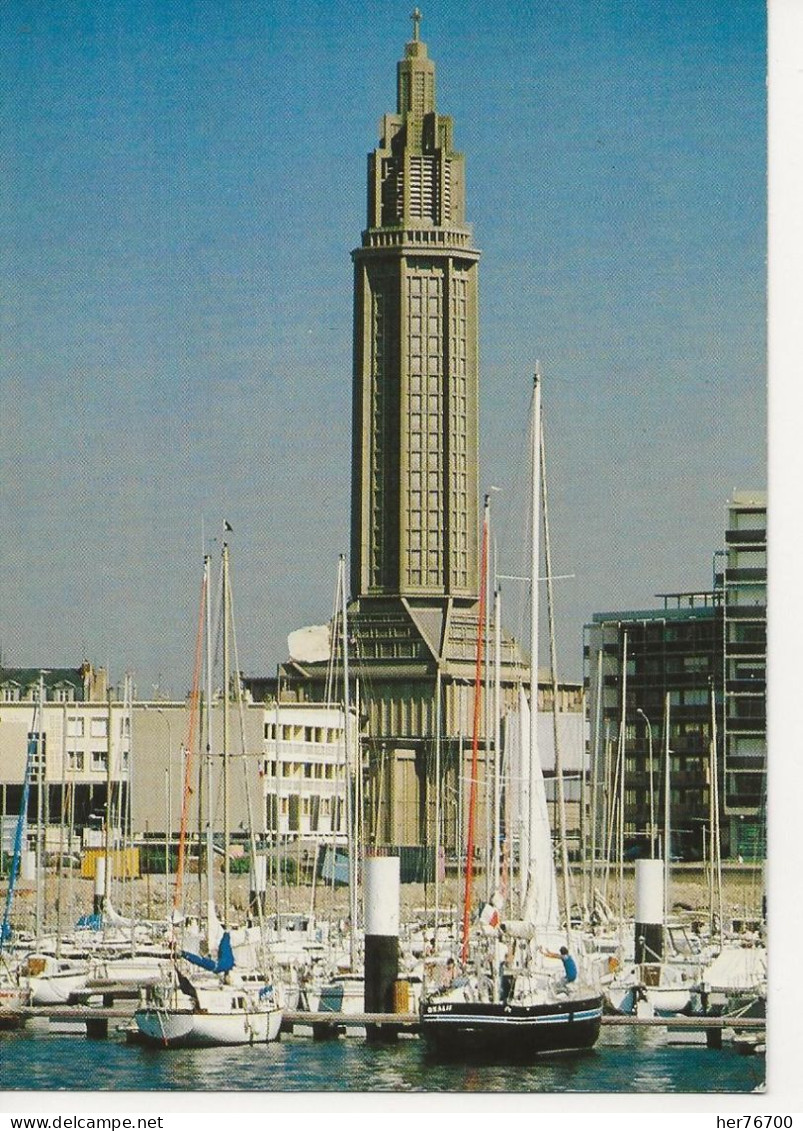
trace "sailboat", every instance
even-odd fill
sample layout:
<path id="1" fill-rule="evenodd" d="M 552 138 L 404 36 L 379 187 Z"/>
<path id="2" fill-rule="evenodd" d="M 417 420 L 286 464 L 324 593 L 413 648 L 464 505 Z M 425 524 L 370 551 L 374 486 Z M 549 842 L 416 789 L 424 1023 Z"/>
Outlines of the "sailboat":
<path id="1" fill-rule="evenodd" d="M 144 1000 L 135 1013 L 134 1019 L 140 1038 L 146 1042 L 164 1047 L 189 1046 L 196 1047 L 263 1043 L 278 1039 L 283 1013 L 273 985 L 248 983 L 236 972 L 230 933 L 223 932 L 216 960 L 184 951 L 181 956 L 190 963 L 207 971 L 207 978 L 191 978 L 175 964 L 173 980 L 168 984 L 160 983 L 147 989 Z"/>
<path id="2" fill-rule="evenodd" d="M 344 771 L 347 848 L 347 867 L 345 876 L 348 886 L 348 925 L 347 952 L 327 968 L 322 969 L 319 976 L 312 975 L 307 981 L 303 997 L 309 1012 L 359 1015 L 365 1012 L 365 986 L 364 959 L 360 953 L 358 923 L 358 858 L 360 794 L 359 787 L 359 744 L 355 753 L 352 749 L 349 667 L 349 639 L 347 606 L 346 559 L 339 556 L 333 629 L 339 629 L 343 669 Z M 319 1023 L 314 1029 L 317 1036 L 322 1037 L 337 1031 L 333 1026 Z M 337 849 L 332 856 L 332 869 L 337 870 Z M 353 1035 L 361 1034 L 361 1026 L 346 1031 Z"/>
<path id="3" fill-rule="evenodd" d="M 536 730 L 538 630 L 538 544 L 541 466 L 540 381 L 536 371 L 533 394 L 532 477 L 533 486 L 530 710 L 522 690 L 519 715 L 522 727 L 522 752 L 527 754 L 526 845 L 528 873 L 521 920 L 498 923 L 496 914 L 481 915 L 481 936 L 487 947 L 484 961 L 469 963 L 468 883 L 463 935 L 463 974 L 422 999 L 420 1015 L 421 1033 L 431 1050 L 446 1055 L 489 1054 L 497 1058 L 525 1060 L 541 1053 L 589 1049 L 598 1039 L 602 1013 L 602 995 L 579 980 L 569 980 L 558 973 L 560 959 L 543 945 L 557 937 L 567 940 L 570 907 L 566 904 L 567 931 L 560 933 L 556 881 L 544 786 L 537 750 Z M 487 557 L 487 509 L 483 542 L 483 574 Z M 478 685 L 481 650 L 478 645 Z M 472 790 L 477 774 L 472 770 Z M 469 814 L 469 845 L 472 836 Z"/>
<path id="4" fill-rule="evenodd" d="M 252 968 L 242 972 L 236 966 L 231 932 L 225 928 L 220 934 L 216 958 L 182 949 L 181 958 L 191 965 L 203 969 L 206 976 L 191 976 L 182 969 L 177 958 L 168 979 L 145 988 L 141 1003 L 134 1016 L 136 1033 L 141 1040 L 164 1047 L 181 1045 L 206 1046 L 252 1044 L 276 1040 L 280 1033 L 283 1011 L 278 992 L 271 982 L 256 975 Z M 224 918 L 229 923 L 230 906 L 228 855 L 229 841 L 228 777 L 229 771 L 228 713 L 229 709 L 229 642 L 231 607 L 228 543 L 223 543 L 221 577 L 223 621 L 222 777 L 223 782 L 224 858 Z M 185 799 L 182 813 L 174 907 L 174 914 L 180 912 L 190 775 L 189 756 L 185 768 Z M 194 681 L 193 701 L 197 699 L 201 654 L 202 625 L 207 597 L 209 560 L 205 564 Z M 217 934 L 218 922 L 210 899 L 209 916 Z M 207 944 L 211 950 L 212 930 L 207 931 Z M 191 732 L 188 750 L 193 749 Z"/>

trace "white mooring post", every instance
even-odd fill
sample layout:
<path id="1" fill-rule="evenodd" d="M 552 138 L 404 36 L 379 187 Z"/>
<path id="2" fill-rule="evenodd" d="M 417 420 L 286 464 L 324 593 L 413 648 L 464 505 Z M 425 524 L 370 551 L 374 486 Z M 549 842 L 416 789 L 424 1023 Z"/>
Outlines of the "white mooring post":
<path id="1" fill-rule="evenodd" d="M 364 862 L 365 902 L 365 955 L 364 992 L 366 1013 L 391 1013 L 396 1011 L 396 984 L 398 975 L 400 900 L 400 861 L 398 857 L 367 857 Z M 398 1033 L 395 1029 L 367 1026 L 368 1040 L 394 1039 Z"/>

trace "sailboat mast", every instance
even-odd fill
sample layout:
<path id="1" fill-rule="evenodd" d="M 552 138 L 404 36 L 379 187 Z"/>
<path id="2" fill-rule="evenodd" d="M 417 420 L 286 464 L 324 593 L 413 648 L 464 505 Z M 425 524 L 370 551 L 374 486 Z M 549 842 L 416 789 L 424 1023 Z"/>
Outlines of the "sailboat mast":
<path id="1" fill-rule="evenodd" d="M 107 741 L 106 764 L 106 808 L 105 841 L 104 897 L 103 910 L 104 931 L 110 900 L 110 891 L 112 860 L 111 856 L 112 838 L 112 791 L 113 787 L 112 770 L 112 757 L 113 753 L 112 734 L 112 713 L 113 691 L 109 687 L 107 695 Z"/>
<path id="2" fill-rule="evenodd" d="M 208 905 L 214 898 L 214 851 L 212 769 L 212 629 L 211 574 L 211 558 L 208 554 L 204 556 L 204 583 L 207 595 L 206 612 L 206 665 L 205 678 L 206 700 L 205 706 L 207 795 L 206 828 L 206 899 Z"/>
<path id="3" fill-rule="evenodd" d="M 38 941 L 41 937 L 44 925 L 44 866 L 43 801 L 45 778 L 43 733 L 44 723 L 44 673 L 40 672 L 38 688 L 38 704 L 34 719 L 34 729 L 36 744 L 37 821 L 36 825 L 35 884 L 35 934 Z"/>
<path id="4" fill-rule="evenodd" d="M 433 939 L 437 945 L 441 892 L 440 869 L 441 847 L 441 826 L 442 822 L 441 809 L 441 734 L 442 726 L 441 711 L 442 689 L 442 675 L 439 661 L 436 677 L 435 700 L 435 848 L 434 875 L 434 918 L 435 924 Z"/>
<path id="5" fill-rule="evenodd" d="M 502 769 L 501 758 L 501 719 L 500 696 L 501 668 L 501 592 L 497 583 L 494 594 L 494 663 L 493 734 L 494 768 L 493 812 L 493 876 L 490 891 L 491 897 L 500 885 L 501 869 L 501 773 Z"/>
<path id="6" fill-rule="evenodd" d="M 530 718 L 528 779 L 529 789 L 527 820 L 527 843 L 529 852 L 526 901 L 531 902 L 533 894 L 530 889 L 535 877 L 535 862 L 532 857 L 535 840 L 534 833 L 538 818 L 537 791 L 532 787 L 540 771 L 537 728 L 538 710 L 538 671 L 539 597 L 538 586 L 540 551 L 539 537 L 540 533 L 541 475 L 540 445 L 541 427 L 541 389 L 539 368 L 537 363 L 533 381 L 531 454 L 531 579 L 530 602 Z"/>
<path id="7" fill-rule="evenodd" d="M 481 558 L 481 578 L 475 673 L 471 768 L 467 825 L 465 880 L 463 912 L 461 961 L 465 964 L 468 959 L 470 914 L 471 906 L 478 778 L 478 751 L 481 720 L 483 642 L 484 617 L 487 588 L 485 582 L 487 564 L 489 523 L 487 495 L 484 512 Z"/>
<path id="8" fill-rule="evenodd" d="M 58 864 L 57 871 L 56 904 L 56 957 L 61 957 L 62 945 L 62 917 L 64 862 L 64 840 L 66 816 L 66 769 L 67 757 L 66 750 L 67 706 L 63 703 L 62 710 L 61 777 L 61 811 L 59 829 Z"/>
<path id="9" fill-rule="evenodd" d="M 357 869 L 355 801 L 352 789 L 352 757 L 350 735 L 350 702 L 346 579 L 345 556 L 341 554 L 339 561 L 338 585 L 341 605 L 341 617 L 343 664 L 344 741 L 345 763 L 346 813 L 348 849 L 349 905 L 350 928 L 349 945 L 350 969 L 355 970 L 357 917 Z"/>
<path id="10" fill-rule="evenodd" d="M 493 827 L 494 811 L 493 784 L 491 774 L 492 756 L 491 681 L 492 677 L 491 648 L 491 612 L 492 606 L 490 576 L 490 494 L 486 498 L 488 521 L 488 534 L 489 544 L 482 581 L 485 595 L 484 642 L 483 662 L 484 666 L 483 727 L 485 756 L 484 762 L 485 830 L 485 846 L 484 869 L 488 901 L 492 897 L 496 881 L 496 875 L 492 861 Z"/>
<path id="11" fill-rule="evenodd" d="M 671 834 L 670 821 L 671 793 L 671 762 L 670 739 L 670 695 L 668 691 L 665 696 L 664 723 L 664 769 L 665 773 L 664 788 L 664 928 L 663 951 L 664 955 L 668 954 L 667 941 L 667 931 L 668 917 L 670 906 L 670 889 Z"/>
<path id="12" fill-rule="evenodd" d="M 229 928 L 230 888 L 229 847 L 230 836 L 229 779 L 228 757 L 229 753 L 229 682 L 230 678 L 229 639 L 229 555 L 228 544 L 224 542 L 222 550 L 222 594 L 223 616 L 222 654 L 223 668 L 222 739 L 223 821 L 224 887 L 224 898 L 223 905 L 225 926 Z"/>
<path id="13" fill-rule="evenodd" d="M 628 633 L 626 629 L 623 634 L 623 643 L 621 689 L 619 738 L 618 742 L 616 791 L 615 796 L 618 815 L 618 909 L 620 930 L 624 922 L 624 836 L 625 814 L 626 726 L 628 651 Z"/>
<path id="14" fill-rule="evenodd" d="M 721 947 L 723 939 L 723 903 L 720 838 L 720 822 L 717 745 L 716 708 L 714 686 L 711 680 L 710 689 L 711 723 L 709 792 L 710 798 L 710 867 L 711 871 L 710 912 L 712 920 L 715 906 L 717 911 L 719 940 Z M 714 934 L 712 921 L 711 922 L 711 938 Z"/>
<path id="15" fill-rule="evenodd" d="M 601 646 L 597 654 L 597 663 L 595 705 L 594 741 L 591 770 L 591 830 L 590 859 L 586 862 L 588 879 L 586 901 L 589 906 L 593 906 L 596 878 L 597 840 L 599 821 L 599 774 L 602 684 L 602 664 L 603 654 Z"/>

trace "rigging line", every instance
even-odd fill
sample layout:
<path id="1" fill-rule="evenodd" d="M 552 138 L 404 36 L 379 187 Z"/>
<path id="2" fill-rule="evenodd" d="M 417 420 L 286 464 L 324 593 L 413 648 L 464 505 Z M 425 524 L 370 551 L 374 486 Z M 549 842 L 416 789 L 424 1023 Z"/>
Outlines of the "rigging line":
<path id="1" fill-rule="evenodd" d="M 204 572 L 201 587 L 201 593 L 196 637 L 195 658 L 192 689 L 188 706 L 189 717 L 184 754 L 184 784 L 178 852 L 178 859 L 173 902 L 173 910 L 178 911 L 181 905 L 187 829 L 192 788 L 191 780 L 193 747 L 194 748 L 203 655 L 203 646 L 207 592 L 206 572 Z"/>
<path id="2" fill-rule="evenodd" d="M 222 645 L 223 588 L 223 568 L 222 561 L 219 570 L 217 588 L 215 612 L 211 636 L 211 640 L 214 641 L 214 648 L 212 658 L 212 666 L 214 670 L 219 664 Z"/>
<path id="3" fill-rule="evenodd" d="M 544 556 L 545 562 L 552 693 L 553 738 L 555 751 L 554 770 L 557 789 L 558 817 L 567 940 L 571 945 L 571 912 L 572 898 L 568 858 L 566 810 L 563 771 L 558 720 L 558 685 L 555 628 L 554 595 L 552 585 L 550 527 L 549 522 L 543 416 L 542 418 L 540 450 L 541 472 L 542 518 L 544 534 Z"/>
<path id="4" fill-rule="evenodd" d="M 472 745 L 471 780 L 469 795 L 468 830 L 466 860 L 464 905 L 463 910 L 463 931 L 461 960 L 464 966 L 468 958 L 469 940 L 469 926 L 473 872 L 474 834 L 474 826 L 476 813 L 479 739 L 482 691 L 482 665 L 484 649 L 484 640 L 485 604 L 487 587 L 485 581 L 487 566 L 488 542 L 487 498 L 483 527 L 480 573 L 481 578 L 475 672 Z"/>
<path id="5" fill-rule="evenodd" d="M 330 622 L 330 644 L 326 678 L 323 695 L 325 705 L 330 706 L 334 705 L 335 670 L 337 655 L 337 644 L 339 637 L 339 619 L 340 615 L 339 600 L 339 570 L 332 604 L 332 616 Z"/>
<path id="6" fill-rule="evenodd" d="M 502 556 L 511 562 L 517 574 L 529 576 L 528 548 L 531 541 L 530 531 L 531 521 L 529 470 L 527 459 L 516 459 L 515 464 L 515 476 L 510 489 L 506 488 L 500 496 L 497 522 L 498 540 L 502 548 Z M 508 609 L 511 624 L 515 624 L 517 630 L 514 634 L 517 640 L 523 640 L 529 612 L 526 592 L 520 592 Z M 531 413 L 518 431 L 517 450 L 529 453 L 532 449 L 531 426 Z M 525 530 L 521 530 L 520 516 L 526 515 Z"/>
<path id="7" fill-rule="evenodd" d="M 211 660 L 212 676 L 214 675 L 220 656 L 222 642 L 223 598 L 224 571 L 221 559 L 217 582 L 216 603 L 214 620 L 209 639 L 208 647 L 213 649 Z M 221 820 L 223 805 L 222 790 L 220 780 L 218 780 L 218 787 L 215 792 L 214 803 L 214 809 L 210 808 L 210 822 L 212 827 Z M 212 737 L 211 733 L 207 737 L 208 752 L 211 757 Z"/>
<path id="8" fill-rule="evenodd" d="M 242 682 L 240 678 L 240 668 L 234 612 L 233 596 L 229 580 L 229 600 L 232 641 L 235 665 L 236 694 L 242 758 L 243 778 L 248 826 L 249 845 L 251 856 L 251 868 L 254 878 L 254 888 L 260 933 L 263 973 L 267 972 L 268 963 L 266 949 L 267 942 L 264 915 L 263 899 L 257 885 L 258 874 L 257 859 L 257 846 L 249 777 L 249 756 L 246 748 L 245 717 Z"/>

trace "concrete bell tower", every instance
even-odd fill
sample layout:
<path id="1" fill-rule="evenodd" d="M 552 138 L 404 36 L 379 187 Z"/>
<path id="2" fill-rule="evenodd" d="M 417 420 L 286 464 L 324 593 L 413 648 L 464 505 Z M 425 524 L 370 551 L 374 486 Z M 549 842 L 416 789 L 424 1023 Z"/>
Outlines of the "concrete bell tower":
<path id="1" fill-rule="evenodd" d="M 367 223 L 360 247 L 354 251 L 354 328 L 351 587 L 353 597 L 386 596 L 476 598 L 478 591 L 478 251 L 472 247 L 471 231 L 465 220 L 465 157 L 454 149 L 452 119 L 435 111 L 435 68 L 419 35 L 420 12 L 413 12 L 413 34 L 397 67 L 396 113 L 383 115 L 379 146 L 368 156 Z"/>
<path id="2" fill-rule="evenodd" d="M 369 838 L 378 844 L 434 847 L 437 790 L 453 799 L 442 818 L 444 844 L 457 844 L 461 802 L 455 801 L 467 779 L 465 746 L 471 733 L 480 595 L 478 455 L 478 252 L 465 217 L 465 157 L 454 149 L 452 119 L 436 112 L 434 66 L 420 37 L 420 11 L 413 12 L 413 34 L 396 69 L 396 111 L 381 118 L 379 144 L 367 157 L 367 225 L 353 254 L 354 328 L 349 655 L 351 678 L 358 682 L 368 772 L 366 814 Z M 281 672 L 288 694 L 306 698 L 323 697 L 326 665 L 290 661 Z M 504 695 L 511 697 L 525 675 L 521 653 L 513 639 L 502 637 Z M 335 663 L 342 675 L 341 644 L 335 640 Z M 481 775 L 489 772 L 483 749 Z"/>

